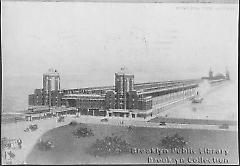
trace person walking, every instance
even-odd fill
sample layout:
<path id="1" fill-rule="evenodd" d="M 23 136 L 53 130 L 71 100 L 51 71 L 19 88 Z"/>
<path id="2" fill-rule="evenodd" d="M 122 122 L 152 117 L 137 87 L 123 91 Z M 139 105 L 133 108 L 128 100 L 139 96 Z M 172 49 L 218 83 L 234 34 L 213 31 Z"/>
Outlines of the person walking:
<path id="1" fill-rule="evenodd" d="M 18 146 L 21 150 L 22 146 L 22 140 L 20 139 L 17 140 Z"/>

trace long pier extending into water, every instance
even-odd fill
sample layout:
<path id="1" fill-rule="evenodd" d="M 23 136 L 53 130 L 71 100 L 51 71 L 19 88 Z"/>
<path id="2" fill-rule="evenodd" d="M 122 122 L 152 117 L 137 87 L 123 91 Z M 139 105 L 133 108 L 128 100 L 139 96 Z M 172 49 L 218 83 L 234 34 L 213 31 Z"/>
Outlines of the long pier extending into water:
<path id="1" fill-rule="evenodd" d="M 134 118 L 141 117 L 145 119 L 148 117 L 152 117 L 162 112 L 175 105 L 184 101 L 190 100 L 196 96 L 199 85 L 206 80 L 211 84 L 220 84 L 225 81 L 230 80 L 229 72 L 226 72 L 226 77 L 222 74 L 213 76 L 212 71 L 209 72 L 209 77 L 205 77 L 193 79 L 174 80 L 140 83 L 134 83 L 134 76 L 122 67 L 120 72 L 115 73 L 115 84 L 112 86 L 105 86 L 89 87 L 70 89 L 60 89 L 60 75 L 57 70 L 51 69 L 46 73 L 43 74 L 43 89 L 36 89 L 33 94 L 29 95 L 29 105 L 34 106 L 59 107 L 74 108 L 73 112 L 83 115 L 102 116 L 112 117 L 111 116 L 119 117 Z M 36 109 L 31 111 L 31 116 L 34 116 L 33 113 L 35 111 L 45 115 L 45 113 Z M 57 113 L 60 115 L 67 114 L 68 110 Z"/>

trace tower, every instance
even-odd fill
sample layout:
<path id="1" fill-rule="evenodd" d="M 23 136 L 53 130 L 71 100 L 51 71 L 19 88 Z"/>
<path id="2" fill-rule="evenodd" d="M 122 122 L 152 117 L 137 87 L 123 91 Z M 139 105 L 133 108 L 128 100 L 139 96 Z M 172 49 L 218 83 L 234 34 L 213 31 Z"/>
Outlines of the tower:
<path id="1" fill-rule="evenodd" d="M 43 101 L 44 105 L 48 105 L 50 106 L 52 105 L 51 96 L 52 92 L 57 91 L 61 90 L 60 89 L 60 74 L 56 71 L 58 70 L 50 69 L 49 68 L 48 72 L 43 74 Z"/>
<path id="2" fill-rule="evenodd" d="M 213 77 L 213 72 L 210 67 L 209 74 L 209 79 L 212 79 Z"/>
<path id="3" fill-rule="evenodd" d="M 226 79 L 229 80 L 230 80 L 230 74 L 227 68 L 226 69 Z"/>
<path id="4" fill-rule="evenodd" d="M 127 73 L 126 69 L 125 68 L 121 68 L 121 71 L 117 73 L 115 73 L 115 83 L 116 101 L 116 109 L 126 109 L 127 105 L 127 93 L 128 93 L 134 89 L 134 75 L 132 74 Z"/>

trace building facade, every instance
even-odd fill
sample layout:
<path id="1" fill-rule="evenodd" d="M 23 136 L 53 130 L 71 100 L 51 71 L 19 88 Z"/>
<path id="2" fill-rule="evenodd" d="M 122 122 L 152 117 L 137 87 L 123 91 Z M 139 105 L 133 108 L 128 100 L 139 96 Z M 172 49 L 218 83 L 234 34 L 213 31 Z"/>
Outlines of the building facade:
<path id="1" fill-rule="evenodd" d="M 43 75 L 43 89 L 36 89 L 33 94 L 29 94 L 29 105 L 38 106 L 50 106 L 48 107 L 57 106 L 62 106 L 76 108 L 80 114 L 98 116 L 105 116 L 109 110 L 111 115 L 128 116 L 136 117 L 139 115 L 130 112 L 134 111 L 135 112 L 143 113 L 156 108 L 160 105 L 184 98 L 190 97 L 194 94 L 194 90 L 198 85 L 201 79 L 188 80 L 182 80 L 159 82 L 154 82 L 134 84 L 134 75 L 129 73 L 124 68 L 119 72 L 115 73 L 115 86 L 110 86 L 98 87 L 74 89 L 60 89 L 60 77 L 59 73 L 55 70 L 52 69 Z"/>

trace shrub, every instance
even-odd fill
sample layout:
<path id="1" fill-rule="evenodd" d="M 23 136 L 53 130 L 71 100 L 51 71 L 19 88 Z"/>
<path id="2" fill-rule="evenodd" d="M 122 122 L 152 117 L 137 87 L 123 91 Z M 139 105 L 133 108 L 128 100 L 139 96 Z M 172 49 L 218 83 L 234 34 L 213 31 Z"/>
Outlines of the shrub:
<path id="1" fill-rule="evenodd" d="M 78 123 L 75 121 L 73 121 L 68 124 L 71 126 L 76 126 Z"/>

